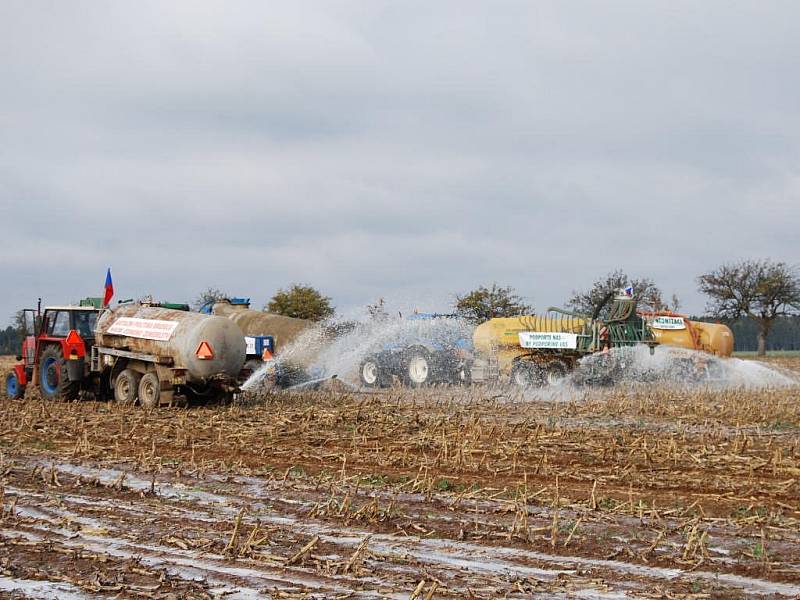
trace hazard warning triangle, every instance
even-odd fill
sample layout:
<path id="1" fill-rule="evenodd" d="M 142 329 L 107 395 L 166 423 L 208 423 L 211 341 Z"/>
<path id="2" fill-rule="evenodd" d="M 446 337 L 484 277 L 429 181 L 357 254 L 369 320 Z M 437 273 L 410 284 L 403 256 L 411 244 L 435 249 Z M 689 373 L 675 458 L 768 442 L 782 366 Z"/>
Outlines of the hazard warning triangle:
<path id="1" fill-rule="evenodd" d="M 78 334 L 76 330 L 70 330 L 66 338 L 65 343 L 72 345 L 76 345 L 82 343 L 83 341 L 79 334 Z"/>
<path id="2" fill-rule="evenodd" d="M 201 360 L 208 360 L 213 358 L 214 354 L 212 349 L 210 345 L 207 341 L 202 341 L 198 347 L 196 351 L 196 356 Z"/>

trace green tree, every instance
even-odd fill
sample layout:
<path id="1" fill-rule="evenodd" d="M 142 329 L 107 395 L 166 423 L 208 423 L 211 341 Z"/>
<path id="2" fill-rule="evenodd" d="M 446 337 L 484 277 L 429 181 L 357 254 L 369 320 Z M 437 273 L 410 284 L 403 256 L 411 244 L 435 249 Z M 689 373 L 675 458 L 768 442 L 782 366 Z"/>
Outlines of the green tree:
<path id="1" fill-rule="evenodd" d="M 264 307 L 268 312 L 296 318 L 306 319 L 314 321 L 321 321 L 334 315 L 335 310 L 331 303 L 331 298 L 324 296 L 317 290 L 310 286 L 302 284 L 292 284 L 288 290 L 280 289 Z"/>
<path id="2" fill-rule="evenodd" d="M 18 331 L 13 326 L 9 326 L 4 330 L 0 330 L 0 355 L 15 355 L 20 352 L 21 342 L 21 338 Z"/>
<path id="3" fill-rule="evenodd" d="M 200 293 L 195 299 L 192 305 L 195 310 L 210 302 L 225 299 L 231 297 L 224 291 L 213 287 L 209 287 Z"/>
<path id="4" fill-rule="evenodd" d="M 18 310 L 14 315 L 12 319 L 13 327 L 20 337 L 24 336 L 27 330 L 25 312 L 22 310 Z"/>
<path id="5" fill-rule="evenodd" d="M 579 314 L 592 315 L 606 298 L 622 289 L 632 286 L 639 308 L 648 311 L 656 311 L 670 308 L 677 309 L 679 302 L 677 296 L 673 293 L 671 308 L 663 299 L 663 295 L 652 279 L 645 277 L 634 279 L 630 278 L 623 270 L 618 269 L 596 280 L 587 291 L 574 291 L 572 296 L 566 305 Z M 610 307 L 608 302 L 598 315 L 602 318 Z"/>
<path id="6" fill-rule="evenodd" d="M 775 322 L 779 317 L 789 315 L 800 309 L 800 278 L 798 278 L 797 269 L 782 262 L 767 260 L 744 260 L 737 263 L 724 265 L 708 273 L 698 277 L 698 289 L 710 298 L 706 311 L 715 317 L 737 319 L 747 315 L 757 324 L 758 356 L 765 356 L 767 338 Z"/>
<path id="7" fill-rule="evenodd" d="M 0 355 L 15 355 L 20 352 L 22 341 L 26 333 L 24 312 L 21 310 L 15 313 L 11 319 L 12 323 L 4 330 L 0 329 Z"/>
<path id="8" fill-rule="evenodd" d="M 478 324 L 496 317 L 509 317 L 532 313 L 533 309 L 530 305 L 526 304 L 511 286 L 505 287 L 500 287 L 494 282 L 490 288 L 481 286 L 474 290 L 456 297 L 455 309 L 457 314 L 464 319 Z"/>

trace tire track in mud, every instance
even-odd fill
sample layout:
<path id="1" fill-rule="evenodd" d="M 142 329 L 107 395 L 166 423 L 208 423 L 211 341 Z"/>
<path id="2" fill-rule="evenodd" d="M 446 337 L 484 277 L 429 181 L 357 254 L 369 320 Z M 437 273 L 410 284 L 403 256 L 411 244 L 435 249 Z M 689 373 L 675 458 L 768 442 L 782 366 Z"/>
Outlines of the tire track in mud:
<path id="1" fill-rule="evenodd" d="M 330 490 L 295 481 L 208 474 L 204 480 L 146 480 L 124 464 L 101 466 L 19 457 L 5 473 L 3 539 L 5 546 L 14 548 L 14 541 L 109 556 L 166 572 L 171 578 L 200 585 L 209 596 L 252 597 L 266 590 L 323 597 L 351 594 L 355 597 L 408 597 L 423 579 L 426 593 L 435 585 L 435 597 L 494 597 L 505 593 L 512 597 L 649 597 L 655 590 L 688 591 L 698 579 L 714 585 L 719 594 L 743 593 L 790 597 L 800 596 L 799 585 L 725 572 L 723 560 L 709 560 L 715 572 L 689 567 L 665 567 L 592 557 L 564 556 L 520 548 L 502 537 L 513 517 L 509 501 L 475 500 L 475 516 L 451 498 L 439 503 L 418 494 L 395 495 L 399 516 L 389 522 L 369 523 L 338 519 L 332 513 L 311 519 L 308 514 L 330 497 Z M 463 530 L 480 515 L 479 530 L 495 523 L 496 535 L 472 538 Z M 364 489 L 360 500 L 390 503 L 390 494 Z M 242 553 L 252 533 L 267 540 Z M 318 540 L 306 554 L 292 561 L 301 548 L 314 539 Z M 412 528 L 422 522 L 436 537 Z M 230 535 L 240 515 L 240 536 Z M 542 511 L 540 522 L 551 520 L 553 514 Z M 353 555 L 368 536 L 362 556 Z M 797 538 L 786 541 L 796 550 Z M 416 534 L 402 533 L 403 526 Z"/>

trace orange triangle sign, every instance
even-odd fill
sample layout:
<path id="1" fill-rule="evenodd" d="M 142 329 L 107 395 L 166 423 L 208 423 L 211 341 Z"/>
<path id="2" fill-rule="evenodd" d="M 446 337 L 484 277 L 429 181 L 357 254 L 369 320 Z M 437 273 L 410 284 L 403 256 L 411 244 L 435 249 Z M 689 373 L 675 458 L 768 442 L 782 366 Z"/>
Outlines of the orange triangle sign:
<path id="1" fill-rule="evenodd" d="M 202 341 L 196 351 L 196 356 L 201 360 L 208 360 L 213 358 L 214 354 L 212 349 L 210 345 L 207 341 Z"/>
<path id="2" fill-rule="evenodd" d="M 76 330 L 71 330 L 65 340 L 67 344 L 74 345 L 81 343 L 83 341 L 79 334 L 78 334 Z"/>

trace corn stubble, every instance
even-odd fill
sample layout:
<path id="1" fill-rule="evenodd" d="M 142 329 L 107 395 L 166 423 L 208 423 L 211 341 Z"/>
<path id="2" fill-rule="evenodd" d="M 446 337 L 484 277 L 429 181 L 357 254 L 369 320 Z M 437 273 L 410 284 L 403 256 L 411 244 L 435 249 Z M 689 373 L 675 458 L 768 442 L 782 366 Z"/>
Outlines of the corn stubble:
<path id="1" fill-rule="evenodd" d="M 131 497 L 148 504 L 156 522 L 129 535 L 156 536 L 177 551 L 208 553 L 217 560 L 300 572 L 357 591 L 400 592 L 412 597 L 485 597 L 566 593 L 584 588 L 617 591 L 622 580 L 633 595 L 664 597 L 674 594 L 727 597 L 746 592 L 746 585 L 692 578 L 692 573 L 731 574 L 772 582 L 800 582 L 800 389 L 720 390 L 642 387 L 585 391 L 563 400 L 524 398 L 509 390 L 466 389 L 392 390 L 380 393 L 312 392 L 272 394 L 250 399 L 248 405 L 216 406 L 148 412 L 97 402 L 48 404 L 34 398 L 23 402 L 2 400 L 1 433 L 4 531 L 26 530 L 17 504 L 41 493 L 84 493 L 99 501 Z M 547 557 L 617 561 L 621 564 L 681 569 L 685 576 L 659 579 L 655 574 L 590 562 L 572 574 L 551 578 L 474 568 L 465 572 L 427 555 L 395 552 L 386 537 L 439 549 L 515 548 L 528 566 L 555 568 Z M 210 525 L 166 518 L 191 501 L 164 493 L 169 484 L 224 494 L 226 510 L 215 510 Z M 37 578 L 32 549 L 21 539 L 0 545 L 9 572 Z M 63 464 L 115 466 L 124 474 L 106 478 L 64 470 Z M 85 570 L 60 570 L 84 590 L 99 589 Z M 310 584 L 296 583 L 280 592 L 302 598 Z M 168 585 L 181 590 L 173 575 L 161 576 Z M 186 593 L 209 594 L 195 584 Z M 148 485 L 131 485 L 125 474 Z M 285 523 L 269 519 L 276 514 L 286 516 Z"/>

